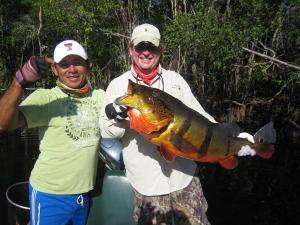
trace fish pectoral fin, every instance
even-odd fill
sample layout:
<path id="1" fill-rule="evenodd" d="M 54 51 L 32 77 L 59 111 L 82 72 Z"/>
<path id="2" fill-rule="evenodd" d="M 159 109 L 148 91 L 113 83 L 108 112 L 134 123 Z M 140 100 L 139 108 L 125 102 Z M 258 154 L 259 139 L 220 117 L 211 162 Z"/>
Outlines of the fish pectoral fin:
<path id="1" fill-rule="evenodd" d="M 167 119 L 164 119 L 154 124 L 156 128 L 156 131 L 160 130 L 160 129 L 165 127 L 170 123 L 170 119 L 169 118 L 165 118 Z"/>
<path id="2" fill-rule="evenodd" d="M 256 154 L 262 158 L 267 159 L 268 159 L 273 155 L 274 151 L 274 145 L 272 144 L 268 144 L 266 148 L 257 150 L 256 153 Z"/>
<path id="3" fill-rule="evenodd" d="M 168 161 L 174 161 L 177 155 L 170 151 L 162 145 L 160 146 L 158 146 L 157 149 L 160 155 L 166 159 Z"/>
<path id="4" fill-rule="evenodd" d="M 226 169 L 233 169 L 238 165 L 238 161 L 236 157 L 235 156 L 231 156 L 221 161 L 218 162 Z"/>

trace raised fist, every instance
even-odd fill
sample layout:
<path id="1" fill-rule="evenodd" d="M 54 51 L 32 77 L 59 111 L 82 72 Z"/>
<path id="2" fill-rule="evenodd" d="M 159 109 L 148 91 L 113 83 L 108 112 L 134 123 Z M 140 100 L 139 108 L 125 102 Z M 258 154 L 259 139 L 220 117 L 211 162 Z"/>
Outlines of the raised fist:
<path id="1" fill-rule="evenodd" d="M 28 85 L 33 83 L 42 78 L 46 78 L 48 74 L 49 66 L 50 59 L 45 57 L 39 57 L 33 56 L 25 63 L 21 69 L 17 70 L 15 75 L 16 79 L 21 85 L 22 87 L 26 87 Z"/>

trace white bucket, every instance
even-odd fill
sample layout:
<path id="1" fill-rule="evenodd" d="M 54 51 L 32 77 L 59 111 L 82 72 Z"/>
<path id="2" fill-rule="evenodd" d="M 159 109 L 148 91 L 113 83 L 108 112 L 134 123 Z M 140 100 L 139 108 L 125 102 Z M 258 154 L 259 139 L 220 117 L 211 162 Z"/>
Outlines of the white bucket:
<path id="1" fill-rule="evenodd" d="M 25 225 L 29 224 L 29 220 L 30 220 L 29 216 L 30 210 L 29 205 L 28 188 L 29 182 L 27 181 L 23 181 L 25 182 L 19 182 L 12 185 L 6 190 L 6 198 L 8 202 L 8 221 L 10 225 Z"/>

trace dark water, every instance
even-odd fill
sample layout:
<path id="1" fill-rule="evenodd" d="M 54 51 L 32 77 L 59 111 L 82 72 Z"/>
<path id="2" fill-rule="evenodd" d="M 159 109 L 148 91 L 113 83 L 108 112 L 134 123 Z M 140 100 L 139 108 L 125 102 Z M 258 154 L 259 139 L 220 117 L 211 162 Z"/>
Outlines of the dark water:
<path id="1" fill-rule="evenodd" d="M 35 160 L 38 155 L 38 144 L 37 133 L 35 129 L 29 130 L 24 130 L 18 129 L 17 131 L 0 134 L 0 166 L 1 170 L 0 183 L 0 212 L 1 220 L 0 224 L 3 225 L 9 224 L 15 225 L 16 215 L 12 215 L 15 213 L 13 208 L 11 204 L 9 204 L 6 198 L 5 193 L 10 186 L 19 182 L 28 181 L 30 174 L 30 172 L 33 167 Z M 24 193 L 19 193 L 15 191 L 11 193 L 19 196 L 11 196 L 18 203 L 22 205 L 27 197 L 24 189 Z M 19 215 L 19 217 L 23 217 L 23 213 L 21 209 L 17 212 Z M 22 221 L 22 218 L 18 219 Z"/>
<path id="2" fill-rule="evenodd" d="M 233 170 L 226 170 L 216 165 L 209 165 L 201 166 L 202 170 L 201 177 L 206 197 L 209 204 L 208 215 L 212 225 L 272 225 L 289 225 L 300 224 L 300 210 L 299 206 L 300 202 L 300 137 L 299 139 L 300 129 L 295 129 L 287 124 L 275 123 L 278 135 L 278 140 L 275 146 L 275 152 L 271 159 L 262 159 L 256 156 L 252 157 L 239 158 L 239 166 Z"/>
<path id="3" fill-rule="evenodd" d="M 299 131 L 288 124 L 275 122 L 275 127 L 278 133 L 278 141 L 276 144 L 276 150 L 271 159 L 267 160 L 256 157 L 249 157 L 239 158 L 239 164 L 237 168 L 233 170 L 226 170 L 216 164 L 199 164 L 200 170 L 199 176 L 201 178 L 203 189 L 209 205 L 208 214 L 209 219 L 212 225 L 287 225 L 300 224 L 300 159 L 299 136 Z M 10 216 L 8 212 L 8 204 L 5 197 L 5 190 L 12 184 L 22 181 L 27 181 L 31 170 L 38 155 L 37 130 L 17 130 L 9 133 L 0 134 L 0 166 L 1 170 L 0 183 L 0 207 L 1 225 L 9 224 L 16 224 L 7 222 Z"/>

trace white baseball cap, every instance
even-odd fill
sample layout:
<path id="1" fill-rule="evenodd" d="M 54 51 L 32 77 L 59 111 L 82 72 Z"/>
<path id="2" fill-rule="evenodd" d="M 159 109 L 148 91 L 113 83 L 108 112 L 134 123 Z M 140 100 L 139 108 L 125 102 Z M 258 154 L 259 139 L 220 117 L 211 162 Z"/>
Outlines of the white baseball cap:
<path id="1" fill-rule="evenodd" d="M 150 24 L 145 23 L 134 28 L 133 33 L 132 31 L 131 41 L 133 44 L 135 46 L 142 42 L 149 42 L 158 47 L 160 43 L 160 33 L 158 29 L 154 26 Z"/>
<path id="2" fill-rule="evenodd" d="M 59 63 L 62 59 L 69 55 L 77 55 L 86 60 L 88 59 L 86 52 L 82 46 L 77 42 L 73 40 L 65 40 L 57 45 L 55 48 L 53 57 L 55 63 Z"/>

